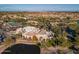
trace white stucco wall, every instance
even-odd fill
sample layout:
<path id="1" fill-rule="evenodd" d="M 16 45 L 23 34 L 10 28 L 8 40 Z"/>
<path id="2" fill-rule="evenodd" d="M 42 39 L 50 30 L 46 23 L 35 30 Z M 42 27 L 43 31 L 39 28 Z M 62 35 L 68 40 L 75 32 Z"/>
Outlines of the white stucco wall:
<path id="1" fill-rule="evenodd" d="M 49 36 L 53 34 L 52 33 L 47 31 L 43 29 L 44 30 L 39 30 L 41 29 L 34 27 L 28 26 L 26 27 L 17 29 L 16 32 L 16 34 L 22 33 L 22 36 L 25 38 L 29 38 L 29 37 L 33 38 L 31 37 L 35 36 L 39 39 L 37 40 L 49 39 L 51 37 Z"/>

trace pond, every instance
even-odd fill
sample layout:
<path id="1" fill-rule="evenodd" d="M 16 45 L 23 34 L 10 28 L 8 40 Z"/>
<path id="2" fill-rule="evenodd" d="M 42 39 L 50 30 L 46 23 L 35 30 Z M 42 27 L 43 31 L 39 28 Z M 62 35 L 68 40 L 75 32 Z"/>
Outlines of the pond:
<path id="1" fill-rule="evenodd" d="M 10 47 L 9 47 L 2 52 L 2 54 L 40 54 L 40 48 L 38 46 L 34 45 L 22 44 L 17 44 L 15 45 L 14 45 Z"/>

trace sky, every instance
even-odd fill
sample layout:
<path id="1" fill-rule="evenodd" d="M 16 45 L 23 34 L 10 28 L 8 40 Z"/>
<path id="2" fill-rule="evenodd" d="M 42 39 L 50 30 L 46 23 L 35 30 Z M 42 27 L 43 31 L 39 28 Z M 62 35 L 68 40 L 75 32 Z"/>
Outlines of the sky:
<path id="1" fill-rule="evenodd" d="M 35 12 L 40 11 L 44 11 L 42 12 L 47 11 L 79 11 L 79 4 L 0 4 L 0 11 L 37 11 Z"/>

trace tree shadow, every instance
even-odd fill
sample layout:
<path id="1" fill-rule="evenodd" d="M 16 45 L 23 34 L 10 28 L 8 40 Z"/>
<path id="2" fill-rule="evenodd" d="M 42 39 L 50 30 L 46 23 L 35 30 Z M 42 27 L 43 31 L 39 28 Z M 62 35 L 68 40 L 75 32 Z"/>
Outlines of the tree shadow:
<path id="1" fill-rule="evenodd" d="M 22 44 L 17 44 L 15 45 L 14 45 L 10 47 L 9 47 L 2 52 L 2 54 L 40 54 L 40 48 L 38 46 L 34 45 Z"/>
<path id="2" fill-rule="evenodd" d="M 73 53 L 78 54 L 79 54 L 79 48 L 77 47 L 75 46 L 77 45 L 71 45 L 73 46 L 69 47 L 69 49 L 72 49 Z"/>
<path id="3" fill-rule="evenodd" d="M 67 27 L 65 31 L 68 33 L 67 38 L 69 38 L 73 43 L 75 40 L 76 34 L 75 30 L 71 29 L 72 28 Z"/>

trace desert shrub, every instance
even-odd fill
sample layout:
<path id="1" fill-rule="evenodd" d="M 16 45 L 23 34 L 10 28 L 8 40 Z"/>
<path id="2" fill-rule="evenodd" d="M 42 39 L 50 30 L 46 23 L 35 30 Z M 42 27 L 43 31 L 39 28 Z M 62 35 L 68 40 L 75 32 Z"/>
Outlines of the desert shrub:
<path id="1" fill-rule="evenodd" d="M 48 47 L 52 46 L 52 41 L 48 39 L 47 38 L 46 45 Z"/>
<path id="2" fill-rule="evenodd" d="M 41 42 L 41 46 L 39 47 L 43 48 L 46 48 L 46 43 L 44 38 Z"/>
<path id="3" fill-rule="evenodd" d="M 72 44 L 70 41 L 66 40 L 64 40 L 61 45 L 62 47 L 66 47 L 68 48 L 73 45 Z"/>
<path id="4" fill-rule="evenodd" d="M 9 38 L 6 38 L 4 42 L 5 46 L 9 45 L 13 43 L 14 43 L 14 39 L 13 41 L 11 37 L 7 37 Z"/>
<path id="5" fill-rule="evenodd" d="M 39 41 L 36 45 L 40 47 L 41 47 L 41 43 Z"/>
<path id="6" fill-rule="evenodd" d="M 79 38 L 78 35 L 75 39 L 75 40 L 74 44 L 78 46 L 79 46 Z"/>
<path id="7" fill-rule="evenodd" d="M 40 42 L 40 47 L 45 47 L 43 48 L 54 46 L 56 45 L 54 40 L 50 39 L 52 40 L 48 39 L 44 40 L 46 39 L 42 40 L 41 44 Z"/>
<path id="8" fill-rule="evenodd" d="M 46 46 L 48 47 L 57 45 L 55 43 L 55 40 L 53 39 L 49 40 L 51 39 L 47 39 L 46 42 Z"/>
<path id="9" fill-rule="evenodd" d="M 67 37 L 63 35 L 59 35 L 56 40 L 57 40 L 57 45 L 60 46 L 65 47 L 69 47 L 73 44 L 68 40 L 70 39 L 65 38 Z"/>

